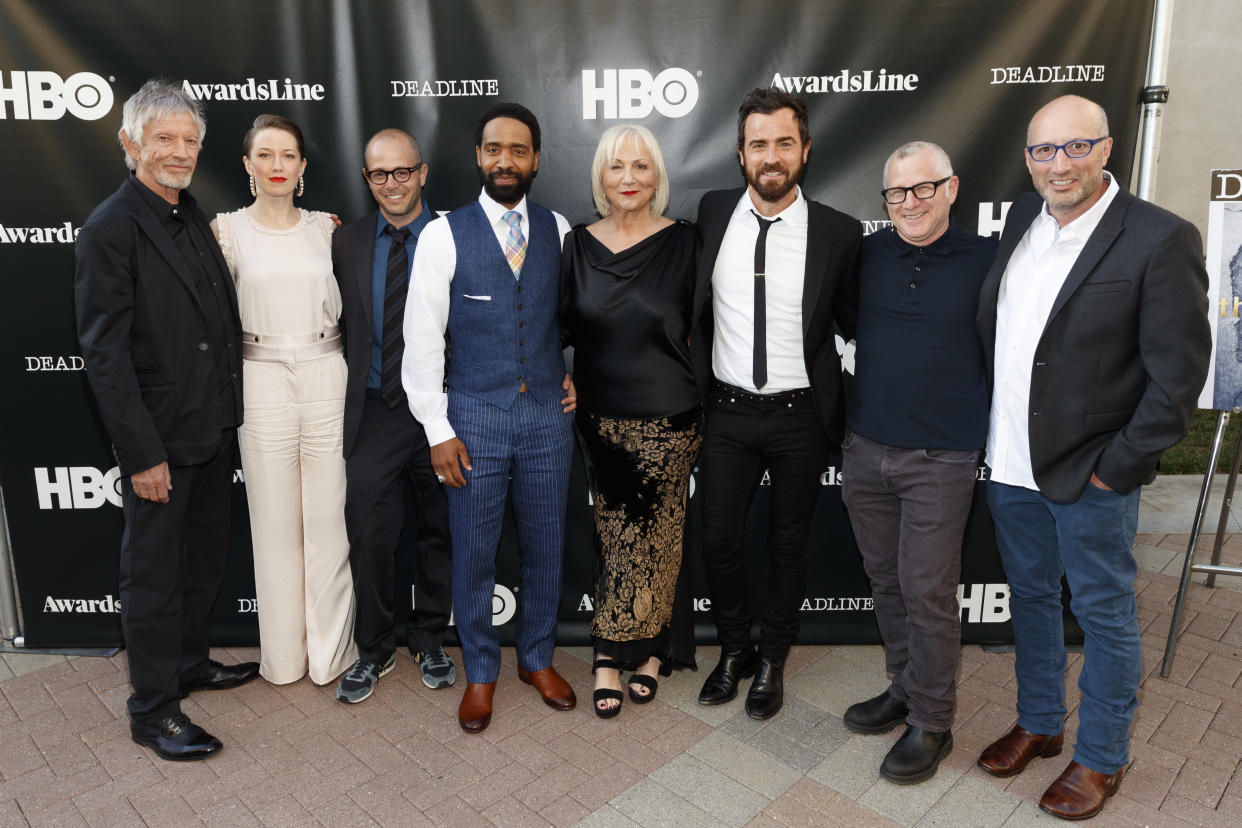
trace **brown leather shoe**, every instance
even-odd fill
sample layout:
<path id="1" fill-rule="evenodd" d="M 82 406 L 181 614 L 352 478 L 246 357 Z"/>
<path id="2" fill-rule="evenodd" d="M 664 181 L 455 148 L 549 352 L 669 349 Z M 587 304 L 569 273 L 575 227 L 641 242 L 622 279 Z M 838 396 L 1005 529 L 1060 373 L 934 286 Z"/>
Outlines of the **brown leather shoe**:
<path id="1" fill-rule="evenodd" d="M 985 748 L 976 763 L 982 769 L 995 776 L 1003 778 L 1013 776 L 1022 772 L 1030 761 L 1036 757 L 1053 757 L 1061 753 L 1063 742 L 1063 732 L 1051 736 L 1034 734 L 1015 724 L 1011 731 Z"/>
<path id="2" fill-rule="evenodd" d="M 576 697 L 570 684 L 557 673 L 552 667 L 531 672 L 518 668 L 518 677 L 522 682 L 532 685 L 536 688 L 547 705 L 558 710 L 570 710 L 576 706 Z"/>
<path id="3" fill-rule="evenodd" d="M 468 733 L 478 733 L 484 730 L 490 724 L 495 683 L 468 683 L 459 706 L 458 717 L 461 728 Z"/>
<path id="4" fill-rule="evenodd" d="M 1091 818 L 1101 811 L 1107 799 L 1116 792 L 1126 771 L 1126 767 L 1110 775 L 1097 772 L 1073 760 L 1066 769 L 1048 788 L 1041 797 L 1039 804 L 1040 809 L 1052 815 L 1067 820 L 1082 820 Z"/>

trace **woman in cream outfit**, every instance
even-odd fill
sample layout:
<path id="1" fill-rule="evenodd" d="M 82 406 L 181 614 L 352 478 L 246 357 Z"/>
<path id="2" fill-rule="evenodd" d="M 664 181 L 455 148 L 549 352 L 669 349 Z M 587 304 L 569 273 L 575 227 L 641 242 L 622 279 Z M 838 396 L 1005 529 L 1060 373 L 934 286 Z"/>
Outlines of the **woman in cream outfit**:
<path id="1" fill-rule="evenodd" d="M 237 287 L 243 329 L 244 419 L 239 438 L 249 506 L 261 642 L 261 676 L 275 684 L 291 683 L 308 674 L 316 684 L 326 684 L 345 671 L 358 657 L 353 640 L 354 600 L 344 517 L 345 481 L 342 435 L 346 371 L 337 324 L 342 303 L 331 265 L 331 235 L 336 225 L 328 214 L 298 209 L 292 199 L 303 190 L 302 175 L 306 165 L 301 129 L 281 116 L 260 115 L 245 138 L 243 163 L 250 176 L 254 204 L 232 213 L 218 214 L 213 226 Z"/>

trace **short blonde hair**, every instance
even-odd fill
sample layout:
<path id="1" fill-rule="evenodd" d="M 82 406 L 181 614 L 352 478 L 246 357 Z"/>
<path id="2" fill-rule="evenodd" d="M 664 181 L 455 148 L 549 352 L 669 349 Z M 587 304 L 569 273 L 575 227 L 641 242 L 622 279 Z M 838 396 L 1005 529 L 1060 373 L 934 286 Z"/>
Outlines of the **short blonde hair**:
<path id="1" fill-rule="evenodd" d="M 593 161 L 591 182 L 594 205 L 597 213 L 602 217 L 611 215 L 612 207 L 604 192 L 602 181 L 604 172 L 610 161 L 616 158 L 620 146 L 627 141 L 633 141 L 649 158 L 656 176 L 656 189 L 648 207 L 653 215 L 658 216 L 663 214 L 669 204 L 670 190 L 665 164 L 659 145 L 654 136 L 646 127 L 634 124 L 622 124 L 611 127 L 602 134 Z"/>

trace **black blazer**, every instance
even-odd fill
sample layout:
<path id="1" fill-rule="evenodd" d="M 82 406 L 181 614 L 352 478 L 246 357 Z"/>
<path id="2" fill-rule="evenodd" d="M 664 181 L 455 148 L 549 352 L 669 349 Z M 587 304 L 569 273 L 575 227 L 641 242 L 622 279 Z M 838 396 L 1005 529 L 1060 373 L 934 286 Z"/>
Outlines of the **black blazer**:
<path id="1" fill-rule="evenodd" d="M 834 338 L 834 320 L 840 326 L 847 341 L 855 336 L 857 319 L 859 251 L 863 234 L 860 221 L 808 198 L 808 236 L 802 304 L 804 358 L 819 418 L 834 445 L 839 445 L 843 435 L 844 411 L 841 365 Z M 706 192 L 699 205 L 697 225 L 702 244 L 695 291 L 692 322 L 691 351 L 701 396 L 706 400 L 712 383 L 712 339 L 714 327 L 711 294 L 712 273 L 729 220 L 745 189 Z"/>
<path id="2" fill-rule="evenodd" d="M 135 188 L 145 186 L 131 176 L 92 212 L 77 236 L 74 287 L 77 331 L 88 378 L 122 474 L 131 475 L 167 461 L 171 466 L 199 464 L 211 458 L 219 448 L 222 428 L 241 421 L 241 326 L 232 279 L 226 279 L 228 329 L 232 344 L 229 355 L 239 409 L 222 413 L 208 341 L 205 312 L 189 268 L 159 219 Z M 192 206 L 193 219 L 206 236 L 221 273 L 230 273 L 201 211 Z"/>
<path id="3" fill-rule="evenodd" d="M 348 373 L 346 390 L 343 433 L 343 455 L 348 459 L 352 454 L 362 414 L 371 359 L 372 335 L 372 265 L 378 211 L 373 211 L 362 218 L 337 229 L 332 236 L 332 259 L 334 275 L 338 282 L 342 299 L 341 328 Z"/>
<path id="4" fill-rule="evenodd" d="M 1036 349 L 1031 381 L 1029 418 L 1030 452 L 1035 481 L 1044 495 L 1060 503 L 1078 500 L 1093 473 L 1121 494 L 1153 480 L 1161 453 L 1184 437 L 1210 362 L 1211 340 L 1207 312 L 1207 282 L 1200 237 L 1193 224 L 1121 190 L 1110 205 L 1070 271 L 1056 299 Z M 991 383 L 993 376 L 998 293 L 1009 259 L 1044 203 L 1032 192 L 1015 201 L 1007 215 L 996 259 L 982 287 L 977 321 Z"/>

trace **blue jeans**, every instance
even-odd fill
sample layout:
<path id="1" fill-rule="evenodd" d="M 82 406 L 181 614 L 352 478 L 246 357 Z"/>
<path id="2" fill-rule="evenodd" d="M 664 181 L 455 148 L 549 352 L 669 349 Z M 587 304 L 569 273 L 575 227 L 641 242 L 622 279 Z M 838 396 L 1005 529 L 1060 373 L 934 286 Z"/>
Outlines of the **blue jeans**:
<path id="1" fill-rule="evenodd" d="M 1060 576 L 1066 576 L 1072 596 L 1071 608 L 1085 633 L 1083 669 L 1079 681 L 1081 696 L 1074 760 L 1104 775 L 1115 773 L 1128 763 L 1129 732 L 1137 702 L 1136 694 L 1141 680 L 1141 649 L 1134 585 L 1137 568 L 1132 549 L 1137 526 L 1139 488 L 1126 496 L 1088 484 L 1077 502 L 1057 503 L 1032 490 L 990 481 L 987 491 L 1001 557 L 1011 590 L 1010 607 L 1015 636 L 1018 724 L 1032 733 L 1050 735 L 1062 731 L 1066 712 L 1064 685 L 1065 659 Z"/>

